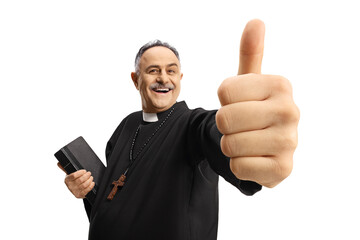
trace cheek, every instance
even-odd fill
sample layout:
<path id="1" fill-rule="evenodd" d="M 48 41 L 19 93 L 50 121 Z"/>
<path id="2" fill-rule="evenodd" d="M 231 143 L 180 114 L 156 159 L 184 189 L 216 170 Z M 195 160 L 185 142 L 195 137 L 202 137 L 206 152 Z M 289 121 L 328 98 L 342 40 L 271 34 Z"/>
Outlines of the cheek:
<path id="1" fill-rule="evenodd" d="M 172 78 L 170 78 L 170 82 L 174 85 L 177 87 L 175 88 L 180 88 L 180 78 L 176 77 Z"/>
<path id="2" fill-rule="evenodd" d="M 181 88 L 180 80 L 175 83 L 177 93 L 178 92 L 179 92 Z"/>
<path id="3" fill-rule="evenodd" d="M 146 90 L 146 84 L 143 83 L 145 82 L 140 81 L 142 82 L 139 82 L 137 87 L 141 96 L 144 97 L 147 95 Z"/>
<path id="4" fill-rule="evenodd" d="M 140 89 L 140 93 L 142 97 L 148 98 L 148 97 L 150 93 L 146 87 L 147 86 L 142 86 Z"/>
<path id="5" fill-rule="evenodd" d="M 146 78 L 142 78 L 140 82 L 139 80 L 139 84 L 138 86 L 139 90 L 144 92 L 145 91 L 149 88 L 148 87 L 149 83 L 148 85 L 149 80 Z"/>

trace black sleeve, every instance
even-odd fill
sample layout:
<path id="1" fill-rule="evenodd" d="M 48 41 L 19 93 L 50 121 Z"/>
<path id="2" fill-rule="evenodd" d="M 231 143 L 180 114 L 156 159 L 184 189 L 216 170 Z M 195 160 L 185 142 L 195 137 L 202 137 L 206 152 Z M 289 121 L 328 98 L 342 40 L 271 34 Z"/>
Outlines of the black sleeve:
<path id="1" fill-rule="evenodd" d="M 121 132 L 129 116 L 124 119 L 123 120 L 116 129 L 108 141 L 106 146 L 105 153 L 107 165 L 110 157 L 118 139 Z"/>
<path id="2" fill-rule="evenodd" d="M 119 125 L 114 132 L 107 143 L 105 151 L 106 161 L 108 165 L 108 160 L 112 152 L 117 140 L 121 130 L 123 127 L 127 118 L 125 118 Z M 90 203 L 85 199 L 83 199 L 85 209 L 89 220 L 90 220 L 91 211 L 92 207 Z"/>
<path id="3" fill-rule="evenodd" d="M 90 222 L 90 218 L 92 206 L 91 205 L 87 199 L 83 199 L 83 201 L 86 213 L 88 217 L 88 218 Z"/>
<path id="4" fill-rule="evenodd" d="M 206 159 L 214 172 L 221 176 L 228 182 L 237 187 L 240 191 L 246 195 L 252 195 L 261 190 L 262 186 L 254 182 L 242 180 L 238 179 L 232 172 L 229 165 L 230 159 L 223 154 L 220 146 L 220 142 L 222 135 L 218 130 L 216 125 L 215 116 L 217 111 L 207 111 L 200 108 L 193 110 L 190 120 L 189 135 L 189 144 L 194 157 L 195 164 L 199 164 L 202 160 Z"/>

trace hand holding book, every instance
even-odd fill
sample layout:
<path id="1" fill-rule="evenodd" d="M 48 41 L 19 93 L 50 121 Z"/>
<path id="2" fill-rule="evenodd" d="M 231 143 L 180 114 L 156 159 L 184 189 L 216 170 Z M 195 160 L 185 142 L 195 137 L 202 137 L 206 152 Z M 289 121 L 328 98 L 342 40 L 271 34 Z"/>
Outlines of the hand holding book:
<path id="1" fill-rule="evenodd" d="M 81 199 L 85 198 L 88 193 L 94 188 L 95 184 L 93 180 L 93 176 L 91 176 L 91 172 L 90 172 L 83 169 L 77 171 L 70 174 L 65 177 L 65 183 L 68 188 L 73 195 L 77 198 L 81 198 Z M 58 163 L 59 168 L 61 169 L 66 173 L 65 169 L 62 167 L 60 163 Z"/>
<path id="2" fill-rule="evenodd" d="M 78 137 L 78 138 L 68 144 L 55 153 L 55 156 L 59 162 L 58 164 L 59 168 L 63 170 L 67 175 L 65 179 L 65 183 L 74 196 L 78 198 L 86 198 L 92 206 L 94 204 L 96 195 L 97 189 L 101 181 L 103 174 L 105 170 L 105 167 L 101 161 L 95 153 L 82 137 Z"/>

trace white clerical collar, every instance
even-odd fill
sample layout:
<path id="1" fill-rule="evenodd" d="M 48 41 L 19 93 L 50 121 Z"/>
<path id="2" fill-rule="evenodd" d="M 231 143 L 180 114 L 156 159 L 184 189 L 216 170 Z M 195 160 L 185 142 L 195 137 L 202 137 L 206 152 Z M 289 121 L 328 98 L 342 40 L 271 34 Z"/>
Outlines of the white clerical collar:
<path id="1" fill-rule="evenodd" d="M 158 120 L 157 114 L 155 113 L 147 113 L 143 112 L 143 120 L 146 122 L 157 122 Z"/>

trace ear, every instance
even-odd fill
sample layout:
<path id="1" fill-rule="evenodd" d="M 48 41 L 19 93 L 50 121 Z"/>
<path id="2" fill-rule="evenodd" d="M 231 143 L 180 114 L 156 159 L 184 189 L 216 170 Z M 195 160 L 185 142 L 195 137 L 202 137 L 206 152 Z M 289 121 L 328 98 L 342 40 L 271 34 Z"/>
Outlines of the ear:
<path id="1" fill-rule="evenodd" d="M 137 72 L 131 72 L 131 77 L 134 84 L 137 90 L 139 90 L 138 85 L 138 77 L 136 73 Z"/>
<path id="2" fill-rule="evenodd" d="M 180 79 L 181 81 L 183 77 L 183 73 L 181 73 Z"/>

